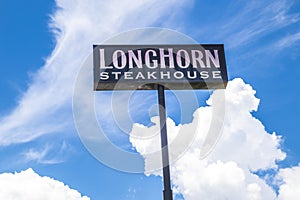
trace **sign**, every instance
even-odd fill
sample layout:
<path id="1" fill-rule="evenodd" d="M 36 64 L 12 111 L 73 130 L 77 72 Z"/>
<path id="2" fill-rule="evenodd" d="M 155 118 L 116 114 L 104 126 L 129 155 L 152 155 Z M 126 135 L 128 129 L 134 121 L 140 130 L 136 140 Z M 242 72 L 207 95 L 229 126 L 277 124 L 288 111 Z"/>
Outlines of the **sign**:
<path id="1" fill-rule="evenodd" d="M 93 52 L 94 78 L 94 90 L 133 90 L 137 89 L 144 90 L 150 90 L 157 89 L 158 84 L 164 85 L 166 89 L 178 90 L 191 89 L 218 89 L 225 88 L 228 81 L 224 50 L 223 44 L 204 45 L 196 44 L 194 45 L 93 45 Z"/>

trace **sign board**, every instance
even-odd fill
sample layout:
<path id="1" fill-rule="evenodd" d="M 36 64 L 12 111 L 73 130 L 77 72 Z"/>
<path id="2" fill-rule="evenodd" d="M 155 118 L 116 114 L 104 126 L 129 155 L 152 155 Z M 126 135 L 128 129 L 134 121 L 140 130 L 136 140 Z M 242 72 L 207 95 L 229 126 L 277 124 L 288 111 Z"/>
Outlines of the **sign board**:
<path id="1" fill-rule="evenodd" d="M 158 84 L 164 85 L 166 89 L 178 90 L 193 89 L 220 89 L 225 88 L 228 81 L 224 50 L 223 44 L 214 44 L 210 45 L 206 44 L 195 44 L 193 45 L 93 45 L 93 52 L 94 78 L 94 90 L 133 90 L 137 89 L 144 90 L 150 90 L 157 89 Z"/>

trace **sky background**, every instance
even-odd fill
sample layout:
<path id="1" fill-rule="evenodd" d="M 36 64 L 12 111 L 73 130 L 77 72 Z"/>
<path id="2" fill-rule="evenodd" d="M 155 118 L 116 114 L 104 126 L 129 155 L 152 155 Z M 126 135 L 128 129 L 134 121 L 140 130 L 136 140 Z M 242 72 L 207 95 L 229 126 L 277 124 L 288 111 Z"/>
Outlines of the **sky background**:
<path id="1" fill-rule="evenodd" d="M 300 153 L 298 128 L 300 92 L 298 82 L 300 57 L 300 1 L 276 0 L 262 0 L 194 1 L 190 0 L 142 1 L 100 1 L 92 0 L 71 2 L 66 0 L 48 1 L 30 1 L 0 0 L 0 7 L 0 154 L 0 199 L 23 199 L 42 199 L 146 199 L 162 199 L 162 184 L 160 176 L 121 172 L 106 166 L 93 157 L 84 146 L 79 137 L 73 120 L 72 99 L 75 81 L 80 68 L 92 50 L 93 43 L 101 43 L 119 33 L 137 28 L 152 27 L 169 28 L 185 34 L 200 43 L 219 43 L 224 44 L 229 77 L 231 81 L 225 93 L 229 110 L 224 125 L 224 133 L 212 154 L 204 160 L 197 159 L 196 151 L 201 145 L 201 131 L 199 131 L 199 138 L 183 158 L 176 163 L 172 169 L 174 189 L 177 193 L 176 199 L 194 199 L 201 197 L 208 199 L 277 199 L 293 200 L 300 198 L 300 194 L 294 189 L 300 186 L 300 182 L 294 178 L 300 176 Z M 96 93 L 95 109 L 99 121 L 108 125 L 102 127 L 109 138 L 123 149 L 131 150 L 133 146 L 145 161 L 145 168 L 149 164 L 146 152 L 156 145 L 154 140 L 144 144 L 127 136 L 136 133 L 150 134 L 156 126 L 152 118 L 156 113 L 156 92 L 146 92 L 134 93 L 130 103 L 130 113 L 134 122 L 127 124 L 129 128 L 125 134 L 116 127 L 110 105 L 112 97 L 109 93 Z M 170 130 L 175 133 L 180 124 L 187 124 L 182 130 L 192 131 L 191 124 L 209 120 L 209 112 L 212 105 L 206 101 L 210 94 L 202 91 L 195 91 L 201 109 L 195 107 L 183 114 L 177 108 L 178 104 L 173 94 L 166 93 Z M 181 115 L 190 116 L 181 121 Z M 33 191 L 45 191 L 41 195 Z M 122 95 L 117 99 L 122 103 Z M 199 178 L 191 181 L 191 177 Z M 211 176 L 203 177 L 206 173 Z M 226 177 L 225 173 L 233 176 Z"/>

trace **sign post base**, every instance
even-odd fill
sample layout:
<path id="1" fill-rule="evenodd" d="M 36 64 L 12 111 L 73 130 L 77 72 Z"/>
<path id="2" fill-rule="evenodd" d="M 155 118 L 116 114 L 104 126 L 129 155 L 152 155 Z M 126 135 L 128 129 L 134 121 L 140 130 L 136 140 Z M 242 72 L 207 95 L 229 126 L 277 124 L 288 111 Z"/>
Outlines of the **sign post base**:
<path id="1" fill-rule="evenodd" d="M 172 190 L 164 190 L 163 192 L 164 200 L 172 200 L 173 198 L 172 194 Z"/>

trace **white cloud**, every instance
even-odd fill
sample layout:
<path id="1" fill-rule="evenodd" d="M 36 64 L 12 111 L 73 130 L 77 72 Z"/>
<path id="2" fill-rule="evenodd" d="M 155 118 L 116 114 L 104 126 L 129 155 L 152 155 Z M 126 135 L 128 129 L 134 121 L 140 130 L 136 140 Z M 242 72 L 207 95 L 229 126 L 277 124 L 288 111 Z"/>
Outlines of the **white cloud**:
<path id="1" fill-rule="evenodd" d="M 209 162 L 205 160 L 201 161 L 196 155 L 191 154 L 183 157 L 172 169 L 173 180 L 178 192 L 182 193 L 186 200 L 206 199 L 211 200 L 220 200 L 227 199 L 236 200 L 240 199 L 251 200 L 261 199 L 262 200 L 275 198 L 275 192 L 261 179 L 257 176 L 253 174 L 248 170 L 241 167 L 234 161 L 227 162 L 217 161 L 211 161 Z"/>
<path id="2" fill-rule="evenodd" d="M 298 43 L 299 43 L 300 39 L 300 31 L 294 34 L 289 35 L 277 42 L 277 47 L 279 48 L 283 48 L 288 47 L 292 45 L 294 45 Z"/>
<path id="3" fill-rule="evenodd" d="M 25 157 L 26 161 L 30 161 L 35 160 L 40 163 L 41 161 L 42 163 L 45 157 L 49 151 L 49 149 L 50 149 L 48 145 L 46 147 L 41 150 L 32 149 L 32 148 L 27 151 L 28 152 L 23 153 L 23 154 Z"/>
<path id="4" fill-rule="evenodd" d="M 43 199 L 44 200 L 89 200 L 88 196 L 82 196 L 77 190 L 71 189 L 63 183 L 48 177 L 41 177 L 31 169 L 27 169 L 27 170 L 12 174 L 13 173 L 6 173 L 0 174 L 0 199 L 11 200 L 39 200 Z"/>
<path id="5" fill-rule="evenodd" d="M 300 189 L 299 191 L 300 185 L 300 179 L 299 181 L 300 175 L 300 163 L 299 165 L 291 168 L 280 169 L 279 173 L 277 178 L 283 182 L 279 189 L 279 195 L 278 199 L 281 200 L 293 200 L 300 199 Z"/>
<path id="6" fill-rule="evenodd" d="M 85 1 L 77 0 L 72 1 L 62 0 L 57 0 L 56 3 L 59 8 L 55 12 L 52 17 L 51 26 L 55 35 L 57 43 L 54 50 L 47 60 L 46 64 L 34 75 L 31 83 L 20 99 L 17 106 L 8 115 L 0 117 L 0 146 L 31 141 L 42 135 L 53 133 L 69 128 L 72 123 L 72 117 L 71 110 L 73 86 L 76 76 L 80 67 L 86 58 L 92 51 L 92 43 L 102 43 L 106 39 L 119 32 L 134 28 L 154 25 L 159 19 L 168 18 L 169 13 L 176 13 L 177 9 L 185 5 L 189 0 L 182 1 L 168 0 L 164 1 L 154 0 L 141 1 L 137 0 L 130 0 L 120 1 L 116 0 L 108 1 L 89 0 Z"/>
<path id="7" fill-rule="evenodd" d="M 223 41 L 227 44 L 227 48 L 232 48 L 239 47 L 246 44 L 252 43 L 260 39 L 264 36 L 269 35 L 288 26 L 299 23 L 300 17 L 298 13 L 294 13 L 290 10 L 293 5 L 293 2 L 286 0 L 279 0 L 275 1 L 269 0 L 261 1 L 257 0 L 247 1 L 248 2 L 240 1 L 236 2 L 229 8 L 226 16 L 224 16 L 224 20 L 221 25 L 218 25 L 222 31 L 218 30 L 219 34 L 210 34 L 208 36 L 215 35 L 217 39 Z M 212 27 L 211 30 L 215 30 Z"/>
<path id="8" fill-rule="evenodd" d="M 57 145 L 51 144 L 53 145 L 47 144 L 41 148 L 31 148 L 21 153 L 21 155 L 24 159 L 25 162 L 36 162 L 42 164 L 55 164 L 59 163 L 64 162 L 67 152 L 69 153 L 72 151 L 72 147 L 64 141 L 62 144 Z"/>
<path id="9" fill-rule="evenodd" d="M 286 155 L 280 148 L 281 137 L 274 133 L 270 134 L 266 131 L 262 123 L 257 119 L 252 116 L 251 112 L 258 110 L 259 100 L 254 96 L 255 92 L 250 85 L 244 83 L 242 79 L 235 79 L 229 82 L 225 94 L 226 115 L 223 124 L 222 135 L 217 144 L 210 154 L 204 159 L 200 159 L 201 148 L 209 128 L 212 116 L 212 111 L 214 106 L 211 101 L 212 97 L 207 101 L 208 106 L 202 107 L 195 111 L 193 121 L 189 124 L 185 124 L 176 126 L 172 120 L 168 118 L 168 132 L 170 147 L 170 160 L 175 161 L 174 155 L 177 150 L 182 148 L 181 143 L 171 144 L 178 137 L 186 137 L 196 131 L 196 135 L 191 146 L 187 150 L 177 161 L 171 164 L 171 171 L 173 184 L 178 192 L 182 193 L 186 200 L 205 199 L 213 200 L 228 199 L 234 200 L 245 199 L 253 200 L 260 199 L 275 199 L 276 195 L 272 188 L 262 179 L 257 176 L 253 172 L 258 170 L 275 169 L 279 166 L 275 163 L 284 159 Z M 139 124 L 135 124 L 132 131 L 130 140 L 138 152 L 144 157 L 146 174 L 160 174 L 160 172 L 151 172 L 154 162 L 162 163 L 160 155 L 154 158 L 149 153 L 154 151 L 158 151 L 160 147 L 160 141 L 158 124 L 157 118 L 152 118 L 155 125 L 148 127 Z M 150 139 L 140 138 L 139 137 L 147 135 Z M 215 91 L 212 95 L 216 95 L 221 91 Z M 186 143 L 182 140 L 182 144 Z"/>

